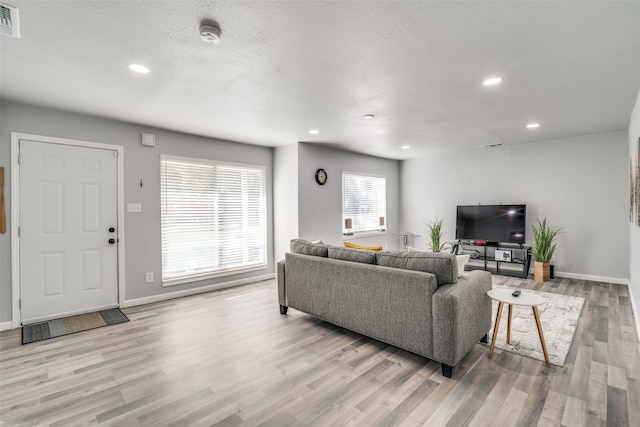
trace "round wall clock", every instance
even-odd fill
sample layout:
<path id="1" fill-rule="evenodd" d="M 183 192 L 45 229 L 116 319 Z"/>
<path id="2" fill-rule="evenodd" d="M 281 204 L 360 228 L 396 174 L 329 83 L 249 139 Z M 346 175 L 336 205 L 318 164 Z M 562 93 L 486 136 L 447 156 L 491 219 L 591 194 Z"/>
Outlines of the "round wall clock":
<path id="1" fill-rule="evenodd" d="M 328 177 L 326 171 L 321 168 L 317 170 L 315 174 L 315 178 L 316 182 L 320 185 L 324 185 L 326 182 Z"/>

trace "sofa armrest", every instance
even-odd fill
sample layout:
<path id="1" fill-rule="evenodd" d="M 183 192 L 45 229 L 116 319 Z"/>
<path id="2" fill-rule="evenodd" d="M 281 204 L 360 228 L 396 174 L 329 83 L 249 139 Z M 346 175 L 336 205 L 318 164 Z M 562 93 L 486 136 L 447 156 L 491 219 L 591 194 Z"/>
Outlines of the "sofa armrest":
<path id="1" fill-rule="evenodd" d="M 285 260 L 280 260 L 282 261 L 277 262 L 277 275 L 278 289 L 278 293 L 279 305 L 287 307 L 286 297 L 285 276 Z"/>
<path id="2" fill-rule="evenodd" d="M 487 293 L 492 287 L 491 273 L 485 271 L 475 270 L 466 273 L 458 279 L 457 283 L 440 286 L 433 295 L 433 346 L 435 359 L 451 366 L 455 366 L 471 349 L 477 342 L 487 334 L 491 327 L 491 321 L 492 305 Z"/>

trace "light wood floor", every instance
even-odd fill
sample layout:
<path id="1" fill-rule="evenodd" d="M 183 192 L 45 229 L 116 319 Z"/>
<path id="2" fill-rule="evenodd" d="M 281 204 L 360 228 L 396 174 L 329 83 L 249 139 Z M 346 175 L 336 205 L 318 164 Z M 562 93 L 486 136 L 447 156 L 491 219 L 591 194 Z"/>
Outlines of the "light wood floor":
<path id="1" fill-rule="evenodd" d="M 132 321 L 21 347 L 19 330 L 0 332 L 0 425 L 217 425 L 323 426 L 350 425 L 460 426 L 465 425 L 518 426 L 530 425 L 640 426 L 640 363 L 639 346 L 626 286 L 562 279 L 545 283 L 495 276 L 493 283 L 585 297 L 587 299 L 565 367 L 547 367 L 541 362 L 498 350 L 490 361 L 487 347 L 479 343 L 457 367 L 452 380 L 441 376 L 440 364 L 323 322 L 292 309 L 286 317 L 279 314 L 275 281 L 265 282 L 123 310 Z"/>

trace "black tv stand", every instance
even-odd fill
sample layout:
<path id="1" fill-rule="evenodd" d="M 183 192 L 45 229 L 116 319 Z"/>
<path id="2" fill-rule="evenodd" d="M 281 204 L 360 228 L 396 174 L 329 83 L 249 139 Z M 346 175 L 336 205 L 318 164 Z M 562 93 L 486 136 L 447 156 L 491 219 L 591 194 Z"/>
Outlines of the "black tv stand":
<path id="1" fill-rule="evenodd" d="M 465 268 L 470 270 L 477 269 L 483 269 L 499 275 L 517 275 L 518 277 L 527 278 L 532 258 L 531 251 L 531 246 L 515 243 L 487 242 L 480 242 L 472 240 L 459 240 L 453 242 L 452 249 L 452 253 L 459 254 L 467 253 L 471 255 L 470 261 L 476 260 L 482 262 L 482 264 L 467 263 Z M 512 269 L 500 269 L 502 263 L 509 265 L 510 264 L 517 264 L 522 265 L 522 272 Z M 503 251 L 504 258 L 496 257 L 496 251 Z"/>

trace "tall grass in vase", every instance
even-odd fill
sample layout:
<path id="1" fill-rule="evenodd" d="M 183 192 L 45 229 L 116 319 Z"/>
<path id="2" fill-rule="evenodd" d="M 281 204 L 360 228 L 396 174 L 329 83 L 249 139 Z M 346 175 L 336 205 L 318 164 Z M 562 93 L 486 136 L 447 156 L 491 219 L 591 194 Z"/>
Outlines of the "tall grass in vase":
<path id="1" fill-rule="evenodd" d="M 532 225 L 532 229 L 534 238 L 534 254 L 535 258 L 534 271 L 534 280 L 541 282 L 550 280 L 550 262 L 555 252 L 557 246 L 555 241 L 562 228 L 550 225 L 545 217 L 542 221 L 538 220 L 537 224 Z"/>
<path id="2" fill-rule="evenodd" d="M 430 238 L 429 248 L 434 252 L 441 252 L 447 249 L 448 243 L 443 241 L 442 236 L 442 229 L 445 222 L 445 218 L 435 218 L 431 223 L 427 224 L 429 234 Z"/>

